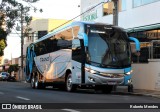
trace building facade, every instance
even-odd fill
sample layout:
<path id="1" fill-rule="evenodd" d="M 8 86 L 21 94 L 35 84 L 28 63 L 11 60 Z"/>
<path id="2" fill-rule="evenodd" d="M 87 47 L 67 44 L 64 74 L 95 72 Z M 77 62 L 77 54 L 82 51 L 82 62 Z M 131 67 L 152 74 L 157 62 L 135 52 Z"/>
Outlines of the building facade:
<path id="1" fill-rule="evenodd" d="M 160 0 L 119 0 L 118 11 L 118 26 L 122 27 L 127 31 L 129 36 L 133 36 L 139 39 L 141 43 L 141 52 L 140 50 L 141 55 L 139 56 L 132 55 L 133 65 L 132 63 L 133 69 L 133 80 L 134 88 L 139 89 L 155 90 L 159 90 L 160 92 L 160 68 L 159 70 L 160 62 L 160 12 L 159 14 L 160 8 Z M 86 13 L 81 16 L 81 20 L 86 21 L 93 21 L 112 24 L 113 22 L 113 12 L 114 6 L 112 1 L 106 2 L 109 0 L 81 0 L 81 13 Z M 134 50 L 134 45 L 135 44 L 131 43 L 132 47 L 133 52 Z M 90 10 L 88 9 L 93 8 Z"/>
<path id="2" fill-rule="evenodd" d="M 53 30 L 66 22 L 67 22 L 67 20 L 57 19 L 47 19 L 37 18 L 33 18 L 29 27 L 30 28 L 32 29 L 29 31 L 29 36 L 24 38 L 24 47 L 23 54 L 26 55 L 26 49 L 28 45 L 34 42 L 51 31 L 52 30 Z"/>

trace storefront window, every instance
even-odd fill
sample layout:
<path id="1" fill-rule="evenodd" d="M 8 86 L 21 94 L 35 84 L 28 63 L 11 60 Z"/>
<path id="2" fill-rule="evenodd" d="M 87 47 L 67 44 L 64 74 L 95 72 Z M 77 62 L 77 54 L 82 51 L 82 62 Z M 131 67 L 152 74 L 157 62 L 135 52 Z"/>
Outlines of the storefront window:
<path id="1" fill-rule="evenodd" d="M 160 59 L 160 30 L 149 30 L 151 31 L 146 31 L 134 32 L 127 34 L 130 36 L 138 38 L 138 39 L 141 43 L 141 45 L 140 56 L 135 55 L 135 46 L 132 42 L 131 44 L 132 52 L 132 61 L 135 63 L 147 63 L 148 61 L 148 59 Z"/>
<path id="2" fill-rule="evenodd" d="M 150 50 L 149 52 L 151 44 L 150 42 L 141 42 L 140 47 L 141 48 L 140 52 L 140 56 L 137 56 L 135 50 L 136 52 L 135 48 L 135 44 L 132 43 L 131 45 L 132 55 L 132 62 L 137 63 L 147 63 L 150 56 L 149 57 L 150 53 Z"/>
<path id="3" fill-rule="evenodd" d="M 123 11 L 126 10 L 126 0 L 119 0 L 119 11 Z"/>
<path id="4" fill-rule="evenodd" d="M 141 3 L 142 5 L 141 0 L 133 0 L 133 7 L 136 7 L 141 5 Z"/>
<path id="5" fill-rule="evenodd" d="M 106 2 L 108 3 L 104 3 L 103 6 L 103 14 L 104 16 L 107 15 L 113 14 L 113 5 L 114 7 L 113 2 Z"/>
<path id="6" fill-rule="evenodd" d="M 133 7 L 136 7 L 147 4 L 154 2 L 160 1 L 160 0 L 133 0 Z"/>
<path id="7" fill-rule="evenodd" d="M 113 10 L 114 6 L 113 2 L 106 2 L 108 3 L 104 3 L 103 6 L 103 14 L 104 16 L 107 15 L 113 14 Z M 126 0 L 119 0 L 119 7 L 118 5 L 119 9 L 119 12 L 122 11 L 126 10 Z"/>
<path id="8" fill-rule="evenodd" d="M 152 43 L 151 55 L 152 53 L 151 57 L 153 59 L 160 59 L 160 40 L 154 40 Z"/>

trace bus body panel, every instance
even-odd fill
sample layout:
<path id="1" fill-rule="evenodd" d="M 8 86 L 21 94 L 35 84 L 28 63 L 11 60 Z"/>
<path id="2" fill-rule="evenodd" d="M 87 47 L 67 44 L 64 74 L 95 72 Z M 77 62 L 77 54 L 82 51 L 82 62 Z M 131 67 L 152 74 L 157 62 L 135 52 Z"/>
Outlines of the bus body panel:
<path id="1" fill-rule="evenodd" d="M 56 79 L 64 77 L 65 73 L 68 68 L 71 68 L 71 50 L 61 50 L 51 53 L 35 57 L 35 62 L 36 66 L 41 74 L 44 76 L 44 79 L 42 80 L 47 81 L 47 80 L 52 81 L 52 80 L 56 81 Z"/>
<path id="2" fill-rule="evenodd" d="M 81 68 L 81 63 L 76 61 L 72 60 L 72 80 L 73 84 L 81 84 L 81 79 L 82 75 Z"/>

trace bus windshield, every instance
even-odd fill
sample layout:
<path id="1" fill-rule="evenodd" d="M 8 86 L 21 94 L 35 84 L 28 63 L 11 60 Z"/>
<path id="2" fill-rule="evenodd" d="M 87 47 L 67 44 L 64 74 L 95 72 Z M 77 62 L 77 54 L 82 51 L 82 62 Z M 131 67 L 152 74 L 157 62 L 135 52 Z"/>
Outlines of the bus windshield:
<path id="1" fill-rule="evenodd" d="M 87 58 L 87 63 L 91 64 L 91 65 L 103 67 L 114 68 L 122 68 L 131 66 L 131 59 L 129 41 L 127 35 L 122 29 L 110 26 L 104 25 L 86 25 L 86 33 L 88 36 L 88 51 L 86 56 Z"/>

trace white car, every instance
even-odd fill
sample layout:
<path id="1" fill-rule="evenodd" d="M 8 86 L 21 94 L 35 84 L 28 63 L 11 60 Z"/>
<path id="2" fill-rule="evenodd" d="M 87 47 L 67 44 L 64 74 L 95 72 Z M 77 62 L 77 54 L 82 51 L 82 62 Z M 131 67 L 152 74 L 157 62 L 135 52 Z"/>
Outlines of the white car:
<path id="1" fill-rule="evenodd" d="M 5 72 L 1 72 L 0 75 L 0 80 L 7 80 L 9 76 L 9 73 Z"/>

